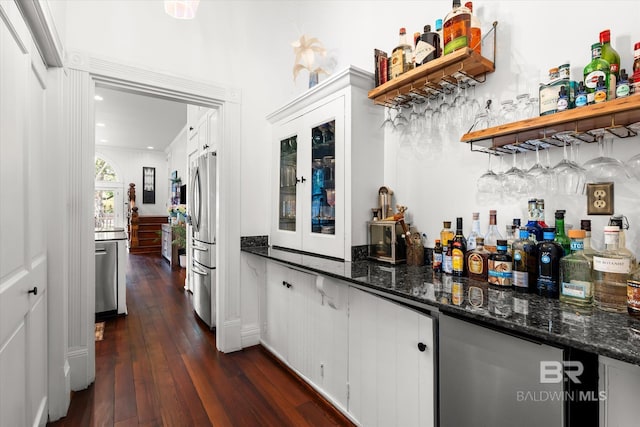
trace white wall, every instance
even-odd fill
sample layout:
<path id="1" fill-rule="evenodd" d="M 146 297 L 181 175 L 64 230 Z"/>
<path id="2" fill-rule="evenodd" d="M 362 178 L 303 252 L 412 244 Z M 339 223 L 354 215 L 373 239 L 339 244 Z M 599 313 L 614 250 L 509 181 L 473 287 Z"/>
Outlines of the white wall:
<path id="1" fill-rule="evenodd" d="M 136 187 L 136 202 L 139 209 L 139 214 L 143 216 L 150 215 L 166 216 L 169 196 L 169 180 L 166 155 L 164 152 L 148 150 L 121 149 L 101 146 L 96 146 L 96 156 L 102 157 L 112 164 L 119 176 L 124 188 L 124 198 L 126 203 L 129 183 L 135 183 Z M 156 185 L 155 204 L 144 204 L 142 201 L 142 167 L 154 167 L 156 170 Z"/>
<path id="2" fill-rule="evenodd" d="M 172 171 L 177 171 L 177 176 L 182 180 L 181 185 L 186 185 L 188 180 L 187 167 L 187 135 L 186 126 L 176 137 L 165 151 L 167 156 L 168 169 L 167 170 L 169 179 Z M 172 197 L 170 193 L 168 197 Z"/>

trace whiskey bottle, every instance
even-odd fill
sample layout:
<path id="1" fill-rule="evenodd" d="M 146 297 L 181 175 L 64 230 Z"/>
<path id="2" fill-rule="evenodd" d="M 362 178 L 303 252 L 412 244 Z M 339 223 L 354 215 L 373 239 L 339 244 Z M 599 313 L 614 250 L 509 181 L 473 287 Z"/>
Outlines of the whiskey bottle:
<path id="1" fill-rule="evenodd" d="M 485 245 L 485 249 L 494 254 L 497 250 L 497 241 L 502 239 L 497 227 L 497 219 L 496 221 L 497 214 L 497 210 L 490 210 L 490 218 L 489 225 L 487 233 L 484 238 Z"/>
<path id="2" fill-rule="evenodd" d="M 555 213 L 555 236 L 554 241 L 561 245 L 564 252 L 564 256 L 569 255 L 571 251 L 571 241 L 565 233 L 565 225 L 564 220 L 565 210 L 557 210 Z"/>
<path id="3" fill-rule="evenodd" d="M 507 251 L 507 242 L 503 239 L 497 240 L 497 252 L 489 255 L 488 264 L 488 283 L 503 287 L 512 287 L 512 257 Z"/>
<path id="4" fill-rule="evenodd" d="M 488 258 L 491 253 L 484 249 L 484 237 L 477 237 L 476 242 L 476 248 L 467 253 L 467 269 L 469 278 L 481 281 L 487 281 L 488 277 Z"/>
<path id="5" fill-rule="evenodd" d="M 519 228 L 519 238 L 512 244 L 513 272 L 513 286 L 516 291 L 523 292 L 534 292 L 537 278 L 537 274 L 538 252 L 535 238 L 532 238 L 533 234 L 528 231 L 526 227 Z"/>
<path id="6" fill-rule="evenodd" d="M 480 21 L 476 14 L 473 13 L 473 2 L 466 2 L 464 7 L 468 8 L 471 14 L 470 29 L 470 36 L 469 47 L 481 56 L 481 46 L 482 37 L 481 26 Z"/>
<path id="7" fill-rule="evenodd" d="M 449 241 L 453 239 L 454 235 L 453 231 L 451 229 L 451 221 L 443 221 L 443 228 L 440 233 L 440 239 L 443 246 L 445 249 L 447 246 Z"/>
<path id="8" fill-rule="evenodd" d="M 393 79 L 398 77 L 412 68 L 412 47 L 407 38 L 406 29 L 402 27 L 399 32 L 399 45 L 393 49 L 391 59 L 391 72 L 390 78 Z"/>
<path id="9" fill-rule="evenodd" d="M 570 239 L 571 254 L 562 258 L 560 262 L 560 280 L 561 284 L 560 297 L 560 301 L 580 306 L 591 306 L 593 303 L 593 288 L 592 263 L 591 259 L 584 254 L 584 239 L 586 234 L 584 230 L 569 230 L 568 234 Z"/>
<path id="10" fill-rule="evenodd" d="M 617 83 L 619 81 L 620 61 L 620 57 L 617 51 L 610 45 L 610 30 L 608 29 L 600 32 L 599 37 L 602 46 L 601 53 L 601 58 L 606 61 L 607 61 L 610 67 L 609 81 L 607 83 L 607 87 L 609 88 L 608 95 L 608 99 L 615 99 Z"/>
<path id="11" fill-rule="evenodd" d="M 481 236 L 479 213 L 475 211 L 472 215 L 472 228 L 467 239 L 467 250 L 470 251 L 476 248 L 477 243 L 477 238 Z"/>
<path id="12" fill-rule="evenodd" d="M 440 240 L 436 238 L 435 242 L 435 246 L 433 252 L 434 252 L 433 257 L 433 263 L 432 268 L 434 272 L 442 272 L 443 264 L 443 248 Z"/>
<path id="13" fill-rule="evenodd" d="M 463 234 L 463 218 L 459 217 L 456 220 L 456 232 L 452 242 L 453 242 L 452 249 L 452 275 L 462 277 L 467 276 L 467 272 L 465 260 L 465 256 L 467 249 L 466 239 Z"/>
<path id="14" fill-rule="evenodd" d="M 627 310 L 627 284 L 632 268 L 632 261 L 629 255 L 619 250 L 619 226 L 604 226 L 604 234 L 605 250 L 600 254 L 593 257 L 594 283 L 594 300 L 597 308 L 607 311 L 622 312 Z"/>
<path id="15" fill-rule="evenodd" d="M 443 25 L 444 48 L 443 55 L 447 55 L 460 49 L 465 48 L 469 45 L 469 41 L 471 21 L 471 12 L 465 7 L 461 6 L 460 0 L 453 0 L 452 7 L 452 11 L 445 17 Z"/>
<path id="16" fill-rule="evenodd" d="M 595 101 L 595 94 L 599 78 L 601 77 L 606 86 L 609 82 L 610 67 L 608 62 L 602 59 L 602 47 L 601 43 L 595 43 L 591 46 L 592 56 L 592 61 L 585 67 L 583 72 L 587 95 L 588 100 L 588 104 L 593 104 Z"/>
<path id="17" fill-rule="evenodd" d="M 555 235 L 554 228 L 546 227 L 543 231 L 543 241 L 537 244 L 538 254 L 538 268 L 537 289 L 538 294 L 550 298 L 558 298 L 559 294 L 559 280 L 560 260 L 564 254 L 564 250 L 559 244 L 554 241 Z"/>

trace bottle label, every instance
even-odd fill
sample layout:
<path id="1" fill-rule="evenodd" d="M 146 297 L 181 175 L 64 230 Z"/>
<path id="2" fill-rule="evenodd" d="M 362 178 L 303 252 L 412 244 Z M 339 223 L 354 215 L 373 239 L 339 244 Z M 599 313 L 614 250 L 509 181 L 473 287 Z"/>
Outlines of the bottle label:
<path id="1" fill-rule="evenodd" d="M 435 47 L 428 43 L 422 40 L 419 40 L 415 48 L 415 56 L 416 64 L 422 64 L 425 59 L 435 51 Z"/>
<path id="2" fill-rule="evenodd" d="M 391 62 L 391 79 L 395 78 L 403 74 L 404 70 L 404 53 L 403 49 L 399 48 L 394 52 L 392 53 Z"/>
<path id="3" fill-rule="evenodd" d="M 616 91 L 616 98 L 627 97 L 630 93 L 630 88 L 628 84 L 622 83 L 617 86 Z"/>
<path id="4" fill-rule="evenodd" d="M 584 281 L 571 280 L 569 283 L 565 282 L 562 283 L 561 294 L 565 296 L 582 299 L 585 299 L 591 296 L 590 288 L 593 287 L 591 283 Z"/>
<path id="5" fill-rule="evenodd" d="M 512 273 L 513 284 L 514 286 L 519 288 L 528 289 L 529 285 L 529 276 L 528 272 L 514 271 Z"/>
<path id="6" fill-rule="evenodd" d="M 501 286 L 511 286 L 512 282 L 512 262 L 508 261 L 496 260 L 491 260 L 491 258 L 488 262 L 488 281 L 493 284 Z"/>
<path id="7" fill-rule="evenodd" d="M 452 250 L 452 270 L 456 272 L 463 272 L 464 270 L 464 253 L 461 249 L 457 248 L 456 248 Z"/>
<path id="8" fill-rule="evenodd" d="M 571 251 L 579 251 L 584 250 L 584 242 L 582 241 L 573 241 L 572 239 L 570 246 Z"/>
<path id="9" fill-rule="evenodd" d="M 594 256 L 593 261 L 593 266 L 594 270 L 602 272 L 611 273 L 629 274 L 631 270 L 630 258 L 614 258 L 602 257 Z"/>
<path id="10" fill-rule="evenodd" d="M 485 244 L 484 246 L 485 250 L 486 250 L 492 253 L 496 253 L 497 251 L 497 247 L 493 245 L 487 245 Z"/>
<path id="11" fill-rule="evenodd" d="M 537 288 L 539 292 L 555 295 L 557 295 L 558 289 L 558 285 L 557 281 L 556 281 L 551 278 L 544 277 L 541 275 L 537 281 Z"/>
<path id="12" fill-rule="evenodd" d="M 581 107 L 587 105 L 587 95 L 585 94 L 579 94 L 575 99 L 575 106 L 577 107 Z"/>
<path id="13" fill-rule="evenodd" d="M 594 90 L 596 89 L 599 77 L 601 77 L 606 81 L 606 73 L 600 70 L 596 70 L 587 74 L 584 79 L 584 83 L 587 88 Z"/>
<path id="14" fill-rule="evenodd" d="M 567 110 L 569 105 L 568 100 L 567 98 L 559 98 L 557 102 L 557 109 L 558 111 L 562 111 Z"/>
<path id="15" fill-rule="evenodd" d="M 594 102 L 596 103 L 605 102 L 607 99 L 607 93 L 606 88 L 601 88 L 595 92 L 594 95 Z"/>
<path id="16" fill-rule="evenodd" d="M 636 311 L 640 311 L 640 281 L 632 280 L 627 280 L 627 299 L 628 307 Z"/>
<path id="17" fill-rule="evenodd" d="M 440 271 L 442 267 L 443 258 L 443 254 L 441 253 L 435 253 L 434 251 L 433 260 L 433 270 L 438 271 Z"/>
<path id="18" fill-rule="evenodd" d="M 604 241 L 605 245 L 614 245 L 618 246 L 619 244 L 619 233 L 617 232 L 605 232 L 604 235 Z"/>
<path id="19" fill-rule="evenodd" d="M 471 253 L 468 257 L 468 270 L 470 274 L 480 275 L 484 275 L 484 266 L 483 257 L 479 254 L 475 253 Z"/>
<path id="20" fill-rule="evenodd" d="M 539 106 L 540 116 L 553 113 L 557 112 L 558 94 L 558 87 L 550 85 L 542 85 L 539 90 Z"/>
<path id="21" fill-rule="evenodd" d="M 445 44 L 443 51 L 443 54 L 446 55 L 462 48 L 466 47 L 468 44 L 468 40 L 466 34 L 465 35 L 458 37 L 452 39 L 452 40 Z"/>
<path id="22" fill-rule="evenodd" d="M 443 264 L 443 271 L 446 273 L 452 273 L 452 256 L 445 255 L 444 257 Z"/>

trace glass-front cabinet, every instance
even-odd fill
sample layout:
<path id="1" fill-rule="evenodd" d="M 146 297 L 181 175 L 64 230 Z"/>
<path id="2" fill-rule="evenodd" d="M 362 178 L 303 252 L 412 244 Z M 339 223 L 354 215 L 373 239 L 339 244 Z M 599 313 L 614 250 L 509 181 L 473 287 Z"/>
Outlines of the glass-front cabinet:
<path id="1" fill-rule="evenodd" d="M 354 245 L 367 245 L 366 223 L 377 199 L 377 190 L 382 183 L 382 137 L 378 121 L 382 121 L 379 109 L 371 108 L 367 102 L 367 91 L 374 85 L 370 75 L 352 67 L 309 91 L 268 117 L 273 126 L 274 145 L 273 156 L 271 226 L 270 244 L 274 245 L 349 260 Z"/>

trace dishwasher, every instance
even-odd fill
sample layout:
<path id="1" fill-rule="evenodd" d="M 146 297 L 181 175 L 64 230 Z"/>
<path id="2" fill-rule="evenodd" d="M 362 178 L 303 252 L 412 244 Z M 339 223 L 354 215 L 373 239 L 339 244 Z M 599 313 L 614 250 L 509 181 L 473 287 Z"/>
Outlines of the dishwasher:
<path id="1" fill-rule="evenodd" d="M 117 260 L 117 242 L 111 241 L 95 242 L 95 309 L 96 317 L 105 317 L 117 314 L 118 271 Z"/>

